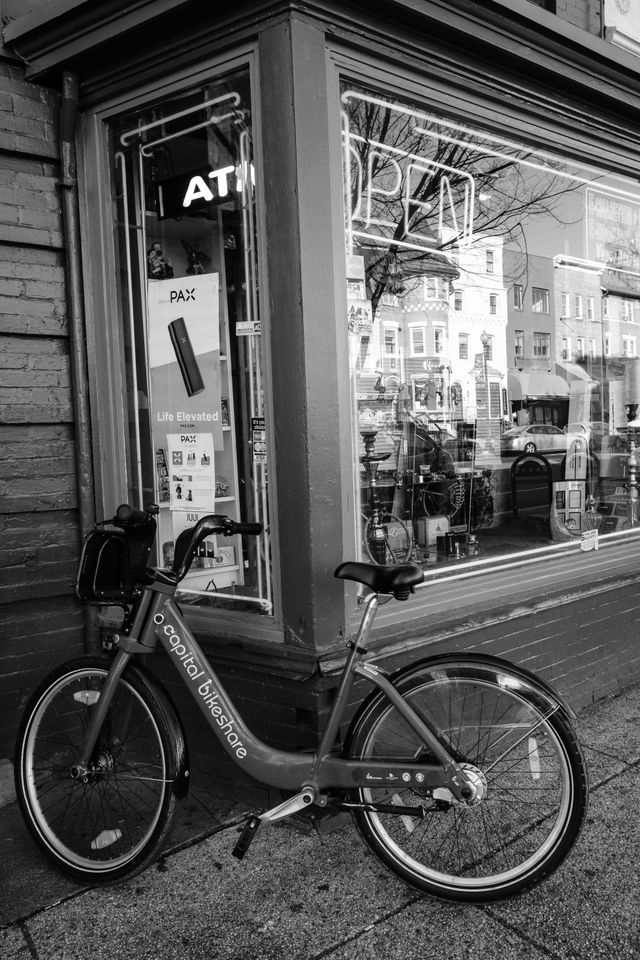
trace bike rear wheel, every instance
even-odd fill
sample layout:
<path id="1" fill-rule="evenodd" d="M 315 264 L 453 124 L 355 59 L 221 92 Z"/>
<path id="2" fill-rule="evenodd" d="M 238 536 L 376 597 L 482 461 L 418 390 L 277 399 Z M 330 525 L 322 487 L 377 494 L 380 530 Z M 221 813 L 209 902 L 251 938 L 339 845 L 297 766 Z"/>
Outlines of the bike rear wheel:
<path id="1" fill-rule="evenodd" d="M 543 879 L 560 865 L 576 841 L 587 810 L 587 784 L 584 760 L 568 715 L 526 681 L 524 672 L 510 672 L 508 665 L 456 656 L 425 661 L 397 676 L 395 684 L 418 714 L 427 720 L 457 762 L 464 764 L 479 789 L 479 799 L 472 807 L 457 801 L 446 788 L 418 789 L 414 785 L 372 786 L 355 790 L 357 802 L 425 808 L 423 818 L 361 810 L 354 812 L 355 822 L 375 856 L 407 883 L 440 898 L 459 901 L 490 901 L 518 894 Z M 344 749 L 351 758 L 434 763 L 421 741 L 383 694 L 375 691 L 363 704 L 353 723 Z"/>
<path id="2" fill-rule="evenodd" d="M 109 661 L 102 658 L 85 658 L 65 664 L 52 673 L 35 693 L 23 717 L 17 740 L 15 771 L 17 797 L 30 832 L 44 852 L 66 873 L 81 881 L 114 881 L 136 874 L 148 864 L 163 845 L 171 827 L 186 768 L 184 740 L 173 710 L 159 689 L 139 671 L 129 665 L 118 684 L 85 777 L 73 777 L 71 771 L 79 759 L 91 713 L 99 699 L 109 670 Z"/>

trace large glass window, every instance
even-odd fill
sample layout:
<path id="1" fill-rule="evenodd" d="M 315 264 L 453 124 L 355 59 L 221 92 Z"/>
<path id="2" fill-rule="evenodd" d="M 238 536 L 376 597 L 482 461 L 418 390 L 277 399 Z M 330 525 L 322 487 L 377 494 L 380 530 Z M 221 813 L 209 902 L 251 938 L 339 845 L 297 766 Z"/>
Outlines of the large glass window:
<path id="1" fill-rule="evenodd" d="M 637 183 L 477 130 L 413 103 L 392 101 L 377 91 L 342 82 L 346 241 L 349 311 L 358 305 L 370 319 L 366 333 L 351 328 L 354 477 L 362 510 L 357 533 L 363 554 L 382 562 L 410 557 L 434 568 L 468 557 L 501 555 L 558 540 L 587 537 L 594 529 L 604 536 L 639 524 L 637 502 L 626 482 L 634 415 L 640 408 L 640 378 L 630 304 L 640 301 L 640 258 L 635 241 L 640 230 L 640 193 Z M 398 336 L 398 375 L 384 394 L 375 391 L 361 361 L 363 352 L 381 356 L 384 331 L 380 303 L 390 289 L 395 293 Z M 428 295 L 439 283 L 447 296 L 441 303 Z M 595 312 L 605 290 L 601 319 Z"/>
<path id="2" fill-rule="evenodd" d="M 204 542 L 183 585 L 182 602 L 260 612 L 271 612 L 267 501 L 267 455 L 256 251 L 255 190 L 252 138 L 252 116 L 248 72 L 244 71 L 144 106 L 110 124 L 116 202 L 114 210 L 129 417 L 127 426 L 129 498 L 135 504 L 159 503 L 159 561 L 170 564 L 177 536 L 205 514 L 226 514 L 237 520 L 259 520 L 266 531 L 260 538 L 210 538 Z"/>

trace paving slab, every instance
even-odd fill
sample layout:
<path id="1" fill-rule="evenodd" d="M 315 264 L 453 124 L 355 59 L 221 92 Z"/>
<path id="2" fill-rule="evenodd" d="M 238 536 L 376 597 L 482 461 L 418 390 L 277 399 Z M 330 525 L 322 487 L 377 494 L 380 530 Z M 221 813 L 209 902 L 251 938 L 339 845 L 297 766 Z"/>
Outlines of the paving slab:
<path id="1" fill-rule="evenodd" d="M 622 770 L 640 758 L 640 687 L 635 687 L 616 696 L 611 696 L 587 708 L 580 713 L 576 725 L 577 732 L 587 758 L 591 785 L 597 785 L 602 779 Z"/>
<path id="2" fill-rule="evenodd" d="M 526 933 L 534 943 L 544 944 L 551 956 L 568 960 L 637 960 L 640 955 L 640 865 L 637 854 L 640 849 L 640 799 L 637 791 L 628 790 L 620 776 L 592 793 L 587 823 L 577 846 L 562 868 L 544 883 L 521 898 L 490 906 L 489 911 L 496 919 Z"/>

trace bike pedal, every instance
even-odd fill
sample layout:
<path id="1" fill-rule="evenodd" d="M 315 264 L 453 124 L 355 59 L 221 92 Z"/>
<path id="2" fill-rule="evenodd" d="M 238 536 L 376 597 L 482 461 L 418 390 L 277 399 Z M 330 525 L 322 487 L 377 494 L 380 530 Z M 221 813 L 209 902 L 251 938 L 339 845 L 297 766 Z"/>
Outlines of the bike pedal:
<path id="1" fill-rule="evenodd" d="M 255 816 L 251 816 L 245 825 L 232 851 L 233 856 L 240 860 L 243 859 L 250 845 L 253 840 L 261 822 L 259 817 Z"/>

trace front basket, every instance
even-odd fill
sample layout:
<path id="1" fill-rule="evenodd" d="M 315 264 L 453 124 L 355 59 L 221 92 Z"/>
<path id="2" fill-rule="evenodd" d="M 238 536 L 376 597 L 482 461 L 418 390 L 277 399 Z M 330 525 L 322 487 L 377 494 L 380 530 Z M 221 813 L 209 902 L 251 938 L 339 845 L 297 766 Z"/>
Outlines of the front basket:
<path id="1" fill-rule="evenodd" d="M 133 600 L 137 586 L 146 581 L 146 567 L 155 532 L 155 520 L 131 525 L 124 530 L 95 530 L 85 538 L 76 578 L 75 591 L 79 600 L 86 603 L 113 604 L 129 603 Z"/>

